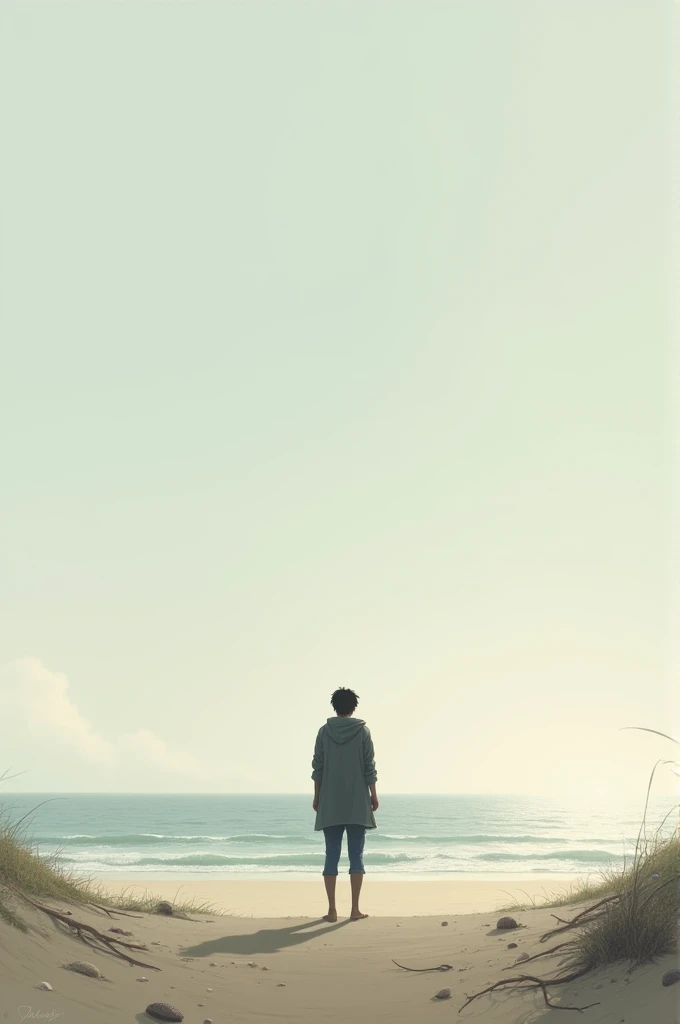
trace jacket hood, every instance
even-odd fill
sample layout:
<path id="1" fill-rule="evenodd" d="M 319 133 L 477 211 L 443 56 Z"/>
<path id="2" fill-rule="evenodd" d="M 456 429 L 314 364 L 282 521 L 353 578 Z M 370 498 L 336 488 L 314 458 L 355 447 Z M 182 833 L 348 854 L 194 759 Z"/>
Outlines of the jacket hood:
<path id="1" fill-rule="evenodd" d="M 323 727 L 330 738 L 337 744 L 343 744 L 354 738 L 358 733 L 362 731 L 365 725 L 365 721 L 354 717 L 344 718 L 335 716 L 327 719 L 326 725 Z"/>

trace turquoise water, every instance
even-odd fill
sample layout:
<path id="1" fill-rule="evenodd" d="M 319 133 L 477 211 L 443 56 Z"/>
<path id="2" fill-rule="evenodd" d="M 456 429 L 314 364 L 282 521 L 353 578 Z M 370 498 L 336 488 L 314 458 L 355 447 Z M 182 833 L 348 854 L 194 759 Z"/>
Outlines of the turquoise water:
<path id="1" fill-rule="evenodd" d="M 323 833 L 315 833 L 311 795 L 3 794 L 3 807 L 14 819 L 36 808 L 29 816 L 29 835 L 41 854 L 58 854 L 62 864 L 83 873 L 126 878 L 289 878 L 317 876 L 323 869 Z M 365 860 L 366 872 L 391 878 L 520 877 L 593 875 L 609 865 L 622 866 L 633 850 L 642 810 L 639 806 L 585 806 L 517 796 L 382 795 L 377 830 L 367 833 Z M 648 830 L 653 830 L 670 808 L 656 804 L 650 810 Z M 348 869 L 344 855 L 340 871 Z"/>

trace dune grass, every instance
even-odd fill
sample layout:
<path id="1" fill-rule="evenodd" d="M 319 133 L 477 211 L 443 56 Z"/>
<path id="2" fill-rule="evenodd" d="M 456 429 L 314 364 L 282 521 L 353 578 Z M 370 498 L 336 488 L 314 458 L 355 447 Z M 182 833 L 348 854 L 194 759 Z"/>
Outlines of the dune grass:
<path id="1" fill-rule="evenodd" d="M 22 930 L 26 927 L 19 913 L 21 894 L 40 900 L 60 901 L 66 904 L 95 905 L 112 911 L 155 912 L 159 901 L 147 891 L 138 895 L 126 890 L 113 895 L 90 877 L 79 875 L 59 862 L 59 852 L 48 856 L 40 854 L 30 835 L 30 824 L 39 806 L 23 817 L 15 821 L 7 809 L 0 805 L 0 919 Z M 226 913 L 209 903 L 175 899 L 173 903 L 174 916 L 205 914 L 217 916 Z"/>
<path id="2" fill-rule="evenodd" d="M 666 761 L 656 764 L 650 777 L 643 817 L 633 857 L 622 871 L 609 868 L 602 871 L 598 880 L 577 881 L 560 895 L 546 895 L 542 903 L 516 904 L 511 909 L 518 911 L 536 907 L 549 908 L 590 906 L 588 910 L 578 915 L 580 932 L 568 949 L 566 960 L 569 968 L 590 970 L 624 960 L 636 967 L 676 951 L 680 910 L 680 820 L 668 825 L 672 817 L 677 818 L 679 807 L 673 807 L 653 834 L 648 836 L 646 823 L 650 793 L 656 769 Z M 550 935 L 570 929 L 556 928 Z"/>
<path id="3" fill-rule="evenodd" d="M 643 965 L 656 962 L 662 957 L 676 952 L 680 935 L 680 820 L 669 826 L 671 815 L 677 819 L 679 807 L 673 807 L 653 835 L 647 835 L 647 817 L 650 794 L 656 771 L 660 765 L 678 765 L 671 761 L 658 761 L 651 773 L 643 817 L 632 860 L 621 871 L 605 870 L 597 881 L 587 880 L 577 882 L 560 894 L 546 894 L 542 903 L 514 904 L 505 910 L 518 910 L 571 907 L 571 915 L 563 917 L 555 914 L 556 926 L 541 937 L 541 943 L 549 943 L 547 948 L 531 957 L 531 961 L 559 954 L 560 959 L 556 975 L 539 978 L 532 973 L 500 981 L 469 997 L 464 1006 L 483 995 L 510 987 L 541 989 L 547 1007 L 583 1010 L 590 1007 L 569 1007 L 550 1001 L 548 988 L 573 982 L 594 970 L 618 964 L 626 964 L 630 972 Z"/>
<path id="4" fill-rule="evenodd" d="M 680 834 L 669 839 L 655 842 L 631 869 L 615 882 L 611 902 L 604 906 L 602 914 L 582 930 L 570 956 L 570 964 L 576 969 L 592 970 L 617 962 L 627 962 L 633 967 L 653 962 L 676 951 L 680 889 L 678 883 L 680 868 Z"/>

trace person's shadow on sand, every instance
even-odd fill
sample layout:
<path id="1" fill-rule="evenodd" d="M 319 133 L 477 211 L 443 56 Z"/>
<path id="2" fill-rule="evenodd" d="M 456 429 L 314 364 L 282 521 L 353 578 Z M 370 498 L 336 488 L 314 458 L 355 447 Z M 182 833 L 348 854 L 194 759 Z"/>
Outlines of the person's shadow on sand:
<path id="1" fill-rule="evenodd" d="M 326 923 L 322 919 L 298 925 L 273 929 L 261 929 L 251 934 L 219 937 L 196 945 L 180 949 L 180 955 L 199 957 L 222 953 L 245 955 L 251 955 L 277 952 L 281 950 L 313 939 L 317 939 L 350 923 L 349 919 L 335 923 Z M 318 928 L 312 932 L 304 930 L 319 924 L 325 924 L 325 927 Z"/>

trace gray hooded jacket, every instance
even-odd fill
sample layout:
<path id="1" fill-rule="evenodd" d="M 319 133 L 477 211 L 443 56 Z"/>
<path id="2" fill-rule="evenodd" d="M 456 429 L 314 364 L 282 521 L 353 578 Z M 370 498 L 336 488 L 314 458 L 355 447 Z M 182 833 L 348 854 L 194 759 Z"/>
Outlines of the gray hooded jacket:
<path id="1" fill-rule="evenodd" d="M 317 831 L 329 826 L 343 824 L 358 824 L 368 828 L 375 828 L 376 824 L 370 801 L 369 785 L 377 781 L 374 750 L 370 732 L 364 721 L 353 717 L 344 718 L 330 717 L 317 735 L 312 763 L 312 779 L 320 783 L 319 803 L 315 826 Z"/>

